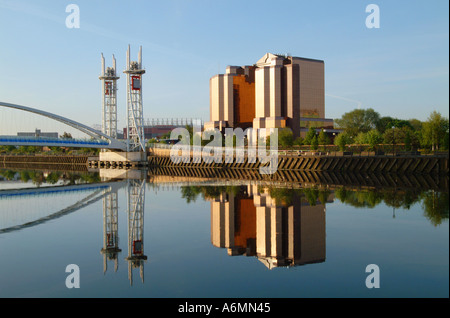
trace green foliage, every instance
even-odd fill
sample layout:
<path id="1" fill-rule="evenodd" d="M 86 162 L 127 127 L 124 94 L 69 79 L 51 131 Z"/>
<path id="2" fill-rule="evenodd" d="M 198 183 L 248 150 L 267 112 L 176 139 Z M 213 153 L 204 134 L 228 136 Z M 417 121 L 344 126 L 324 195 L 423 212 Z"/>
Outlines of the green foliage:
<path id="1" fill-rule="evenodd" d="M 436 226 L 440 225 L 444 220 L 448 220 L 449 216 L 449 192 L 437 192 L 432 190 L 422 194 L 422 209 L 423 207 L 425 217 L 430 220 L 433 225 Z"/>
<path id="2" fill-rule="evenodd" d="M 286 188 L 281 188 L 269 187 L 268 191 L 271 197 L 274 198 L 277 205 L 288 205 L 292 204 L 294 192 L 296 192 L 295 190 Z"/>
<path id="3" fill-rule="evenodd" d="M 356 109 L 350 112 L 344 114 L 341 119 L 336 119 L 335 122 L 340 128 L 344 129 L 346 133 L 350 136 L 356 137 L 358 133 L 363 132 L 367 132 L 373 129 L 377 129 L 377 123 L 379 122 L 380 118 L 379 114 L 370 108 L 365 110 L 363 109 Z"/>
<path id="4" fill-rule="evenodd" d="M 326 132 L 322 129 L 320 133 L 319 132 L 318 141 L 319 145 L 329 145 L 331 141 Z"/>
<path id="5" fill-rule="evenodd" d="M 56 172 L 51 172 L 46 178 L 46 182 L 50 184 L 55 184 L 59 181 L 61 174 Z"/>
<path id="6" fill-rule="evenodd" d="M 198 196 L 201 195 L 205 199 L 214 199 L 218 197 L 224 193 L 228 193 L 236 195 L 240 192 L 240 186 L 182 186 L 181 189 L 181 196 L 185 199 L 187 203 L 195 202 Z"/>
<path id="7" fill-rule="evenodd" d="M 319 190 L 315 188 L 306 188 L 302 190 L 304 191 L 305 197 L 307 201 L 310 206 L 316 206 L 319 196 Z"/>
<path id="8" fill-rule="evenodd" d="M 297 137 L 294 141 L 294 145 L 299 146 L 303 145 L 304 143 L 304 139 L 301 137 Z"/>
<path id="9" fill-rule="evenodd" d="M 318 149 L 318 145 L 319 145 L 318 139 L 316 135 L 314 135 L 313 139 L 312 137 L 311 146 L 311 150 L 316 150 Z"/>
<path id="10" fill-rule="evenodd" d="M 66 183 L 67 181 L 71 184 L 80 183 L 80 182 L 89 183 L 96 183 L 101 182 L 101 177 L 100 179 L 99 173 L 80 173 L 72 172 L 74 173 L 66 172 L 64 173 L 57 171 L 50 172 L 49 174 L 45 175 L 43 171 L 31 170 L 23 170 L 19 172 L 14 171 L 10 170 L 0 170 L 0 175 L 4 176 L 7 180 L 13 180 L 17 174 L 21 181 L 27 183 L 25 182 L 33 181 L 31 182 L 39 187 L 42 183 L 55 184 L 60 180 Z"/>
<path id="11" fill-rule="evenodd" d="M 293 133 L 291 129 L 287 128 L 283 129 L 278 129 L 278 143 L 279 147 L 286 148 L 292 148 L 292 147 L 294 143 Z"/>
<path id="12" fill-rule="evenodd" d="M 72 135 L 70 133 L 64 132 L 63 135 L 60 136 L 60 138 L 65 139 L 73 139 Z"/>
<path id="13" fill-rule="evenodd" d="M 349 135 L 345 132 L 339 134 L 335 137 L 334 144 L 339 147 L 340 151 L 345 151 L 347 145 L 352 143 L 352 140 Z"/>
<path id="14" fill-rule="evenodd" d="M 409 120 L 410 126 L 413 132 L 417 132 L 421 130 L 422 130 L 423 123 L 420 120 L 416 119 L 411 119 Z"/>
<path id="15" fill-rule="evenodd" d="M 11 170 L 0 170 L 0 175 L 4 177 L 7 180 L 13 180 L 15 177 L 16 176 L 16 172 Z"/>
<path id="16" fill-rule="evenodd" d="M 31 146 L 19 146 L 16 150 L 15 148 L 13 152 L 20 154 L 33 154 L 42 152 L 43 147 Z"/>
<path id="17" fill-rule="evenodd" d="M 425 147 L 431 147 L 431 150 L 438 150 L 447 147 L 448 150 L 448 139 L 449 121 L 447 118 L 443 118 L 439 112 L 433 111 L 430 115 L 427 121 L 423 123 L 422 136 L 422 142 Z"/>
<path id="18" fill-rule="evenodd" d="M 359 132 L 354 141 L 356 143 L 354 144 L 363 145 L 368 143 L 367 140 L 367 133 L 361 132 Z"/>
<path id="19" fill-rule="evenodd" d="M 307 133 L 303 142 L 303 144 L 307 145 L 311 145 L 312 141 L 314 137 L 315 135 L 316 137 L 316 132 L 315 128 L 311 127 L 310 127 Z"/>
<path id="20" fill-rule="evenodd" d="M 393 127 L 400 128 L 407 127 L 411 129 L 414 128 L 409 120 L 405 120 L 394 118 L 387 116 L 385 117 L 380 118 L 376 125 L 377 130 L 381 133 L 383 134 L 386 130 L 391 128 Z"/>
<path id="21" fill-rule="evenodd" d="M 0 146 L 0 153 L 6 153 L 4 154 L 13 153 L 11 152 L 16 151 L 16 147 L 12 145 L 3 145 L 5 146 Z"/>
<path id="22" fill-rule="evenodd" d="M 383 138 L 380 132 L 379 132 L 375 129 L 372 130 L 366 133 L 366 142 L 369 146 L 371 151 L 372 150 L 376 150 L 375 149 L 383 140 Z"/>

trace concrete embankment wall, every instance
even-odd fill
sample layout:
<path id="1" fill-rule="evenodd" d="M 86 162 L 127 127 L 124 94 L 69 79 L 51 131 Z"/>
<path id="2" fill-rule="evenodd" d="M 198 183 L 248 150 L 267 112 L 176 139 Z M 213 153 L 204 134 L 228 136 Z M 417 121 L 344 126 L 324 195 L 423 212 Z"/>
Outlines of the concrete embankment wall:
<path id="1" fill-rule="evenodd" d="M 448 191 L 448 175 L 438 174 L 404 174 L 382 173 L 359 172 L 307 171 L 293 170 L 289 171 L 285 170 L 278 170 L 274 174 L 266 175 L 260 174 L 258 170 L 252 169 L 226 169 L 204 168 L 162 167 L 155 167 L 148 171 L 149 175 L 152 179 L 165 178 L 174 180 L 178 178 L 185 178 L 188 180 L 228 180 L 267 182 L 285 187 L 306 187 L 310 186 L 325 187 L 325 188 L 343 186 L 359 189 L 367 188 L 374 189 L 394 189 L 398 190 L 407 189 L 418 189 L 427 190 Z"/>
<path id="2" fill-rule="evenodd" d="M 87 171 L 88 156 L 65 156 L 31 155 L 0 155 L 0 168 L 11 169 L 11 168 L 24 169 L 47 169 L 55 171 L 59 170 L 70 171 Z"/>
<path id="3" fill-rule="evenodd" d="M 364 172 L 401 173 L 415 173 L 426 174 L 435 173 L 444 174 L 449 172 L 448 161 L 448 155 L 409 155 L 403 154 L 395 155 L 369 155 L 365 156 L 355 155 L 322 155 L 279 155 L 277 170 L 319 171 Z M 170 150 L 166 149 L 154 149 L 148 158 L 148 165 L 151 167 L 173 167 L 218 168 L 241 169 L 257 169 L 261 166 L 260 159 L 250 160 L 246 157 L 242 163 L 226 163 L 224 158 L 221 163 L 208 163 L 203 160 L 196 163 L 192 161 L 192 154 L 188 163 L 181 160 L 175 161 L 170 158 Z"/>

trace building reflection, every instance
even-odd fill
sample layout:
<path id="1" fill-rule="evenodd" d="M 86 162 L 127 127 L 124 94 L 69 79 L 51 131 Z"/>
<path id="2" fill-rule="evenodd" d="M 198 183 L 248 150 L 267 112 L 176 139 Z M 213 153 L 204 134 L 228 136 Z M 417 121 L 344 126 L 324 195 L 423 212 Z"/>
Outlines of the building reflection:
<path id="1" fill-rule="evenodd" d="M 210 198 L 211 210 L 211 241 L 214 246 L 227 249 L 228 255 L 232 256 L 241 255 L 257 257 L 264 265 L 270 269 L 282 266 L 294 266 L 306 264 L 324 262 L 326 257 L 326 238 L 325 217 L 326 211 L 325 202 L 308 200 L 304 193 L 292 190 L 287 201 L 273 196 L 268 188 L 261 188 L 256 185 L 249 185 L 237 191 L 223 192 L 215 198 Z M 328 194 L 325 201 L 332 202 L 332 196 Z"/>

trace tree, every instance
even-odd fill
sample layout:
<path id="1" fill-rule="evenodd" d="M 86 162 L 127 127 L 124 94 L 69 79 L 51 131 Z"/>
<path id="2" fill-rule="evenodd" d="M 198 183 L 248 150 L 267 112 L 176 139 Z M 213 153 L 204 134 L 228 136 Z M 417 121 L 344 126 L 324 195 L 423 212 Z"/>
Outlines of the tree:
<path id="1" fill-rule="evenodd" d="M 334 143 L 337 147 L 338 146 L 341 151 L 345 151 L 346 145 L 351 143 L 352 142 L 350 136 L 345 132 L 338 134 L 335 138 Z"/>
<path id="2" fill-rule="evenodd" d="M 72 135 L 70 133 L 64 132 L 63 135 L 60 136 L 60 138 L 65 139 L 73 139 Z"/>
<path id="3" fill-rule="evenodd" d="M 412 131 L 416 132 L 422 130 L 422 126 L 423 124 L 420 120 L 416 119 L 410 119 L 409 121 Z"/>
<path id="4" fill-rule="evenodd" d="M 292 148 L 294 142 L 293 133 L 291 129 L 287 128 L 285 129 L 279 129 L 278 132 L 278 145 L 284 148 Z"/>
<path id="5" fill-rule="evenodd" d="M 375 129 L 373 129 L 366 133 L 366 143 L 370 145 L 369 146 L 370 150 L 375 150 L 377 146 L 378 145 L 383 142 L 383 138 L 379 131 Z"/>
<path id="6" fill-rule="evenodd" d="M 311 145 L 312 140 L 315 135 L 316 137 L 316 131 L 314 127 L 310 127 L 305 137 L 304 142 L 305 145 Z"/>
<path id="7" fill-rule="evenodd" d="M 422 206 L 424 213 L 425 217 L 430 220 L 431 223 L 435 226 L 440 225 L 443 221 L 448 220 L 449 216 L 449 194 L 445 192 L 439 192 L 433 190 L 422 193 Z"/>
<path id="8" fill-rule="evenodd" d="M 355 144 L 362 145 L 368 144 L 367 137 L 367 133 L 363 132 L 361 132 L 355 137 L 354 142 Z"/>
<path id="9" fill-rule="evenodd" d="M 389 144 L 399 144 L 403 143 L 406 133 L 405 135 L 405 130 L 395 127 L 394 128 L 390 128 L 386 130 L 383 136 L 384 143 Z"/>
<path id="10" fill-rule="evenodd" d="M 320 133 L 319 134 L 318 139 L 318 143 L 321 145 L 328 145 L 330 144 L 330 140 L 328 136 L 324 130 L 322 129 Z"/>
<path id="11" fill-rule="evenodd" d="M 354 137 L 360 132 L 367 132 L 373 129 L 377 128 L 377 124 L 380 119 L 380 115 L 372 109 L 370 108 L 366 110 L 362 109 L 356 109 L 350 112 L 344 114 L 341 119 L 336 119 L 335 122 L 340 128 L 344 129 L 347 134 Z"/>
<path id="12" fill-rule="evenodd" d="M 407 127 L 412 129 L 413 127 L 410 121 L 411 120 L 404 120 L 387 116 L 380 118 L 376 125 L 376 129 L 381 133 L 383 134 L 386 130 L 393 127 L 400 128 Z"/>
<path id="13" fill-rule="evenodd" d="M 319 145 L 318 139 L 316 135 L 314 135 L 314 137 L 312 139 L 311 144 L 311 148 L 312 150 L 316 150 L 318 149 L 318 145 Z"/>
<path id="14" fill-rule="evenodd" d="M 443 146 L 445 143 L 446 134 L 448 134 L 449 124 L 449 120 L 441 116 L 440 112 L 433 111 L 429 116 L 427 121 L 423 123 L 422 135 L 422 139 L 424 146 L 429 147 L 433 150 L 439 150 L 440 146 Z"/>
<path id="15" fill-rule="evenodd" d="M 7 145 L 3 146 L 0 146 L 0 153 L 10 153 L 14 151 L 15 149 L 16 151 L 16 146 L 10 145 L 6 146 Z"/>
<path id="16" fill-rule="evenodd" d="M 297 137 L 294 141 L 294 145 L 299 146 L 303 145 L 304 143 L 304 139 L 301 137 Z"/>

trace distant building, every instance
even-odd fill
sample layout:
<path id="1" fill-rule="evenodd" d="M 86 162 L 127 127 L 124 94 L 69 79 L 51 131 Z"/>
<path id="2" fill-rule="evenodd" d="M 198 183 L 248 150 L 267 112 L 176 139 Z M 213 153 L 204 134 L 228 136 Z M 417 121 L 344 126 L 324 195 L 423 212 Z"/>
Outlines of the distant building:
<path id="1" fill-rule="evenodd" d="M 146 140 L 154 138 L 159 138 L 164 135 L 170 133 L 174 129 L 178 127 L 192 126 L 195 124 L 201 127 L 203 123 L 201 119 L 177 118 L 154 118 L 145 120 L 144 125 L 144 135 Z M 127 128 L 123 128 L 123 138 L 126 139 L 127 137 Z"/>
<path id="2" fill-rule="evenodd" d="M 18 131 L 17 136 L 22 137 L 36 137 L 53 138 L 58 138 L 58 133 L 56 132 L 41 132 L 41 130 L 40 129 L 36 129 L 35 132 L 19 132 Z"/>
<path id="3" fill-rule="evenodd" d="M 234 128 L 239 127 L 244 129 L 250 127 L 257 128 L 290 128 L 296 136 L 305 136 L 310 126 L 319 130 L 323 128 L 329 133 L 333 134 L 333 119 L 325 119 L 324 61 L 312 59 L 266 53 L 256 64 L 249 66 L 228 66 L 225 74 L 214 75 L 210 80 L 210 122 L 205 123 L 205 129 L 217 128 L 222 131 L 226 127 Z"/>

